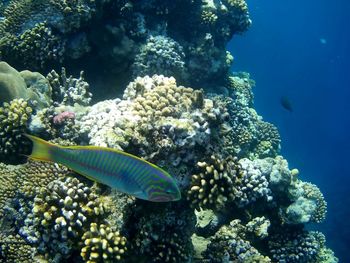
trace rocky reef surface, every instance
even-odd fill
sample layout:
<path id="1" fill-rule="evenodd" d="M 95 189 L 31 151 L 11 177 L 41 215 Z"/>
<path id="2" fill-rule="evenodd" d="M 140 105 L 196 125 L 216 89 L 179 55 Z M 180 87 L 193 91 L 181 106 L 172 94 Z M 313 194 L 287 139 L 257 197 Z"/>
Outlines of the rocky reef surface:
<path id="1" fill-rule="evenodd" d="M 320 223 L 326 218 L 327 204 L 321 191 L 316 185 L 300 180 L 298 169 L 292 169 L 280 152 L 281 139 L 277 128 L 264 120 L 254 109 L 253 88 L 255 84 L 248 73 L 233 73 L 229 70 L 234 57 L 224 47 L 235 34 L 244 32 L 251 24 L 247 4 L 242 0 L 178 0 L 174 1 L 156 0 L 135 1 L 119 0 L 64 0 L 52 1 L 8 0 L 0 3 L 0 262 L 219 262 L 288 262 L 327 263 L 338 262 L 331 249 L 326 246 L 326 238 L 321 232 L 309 230 L 308 225 Z M 139 200 L 87 179 L 59 165 L 27 160 L 25 156 L 31 152 L 31 145 L 22 133 L 29 133 L 62 145 L 91 145 L 111 147 L 139 156 L 163 168 L 173 175 L 181 189 L 182 199 L 176 202 L 156 203 Z"/>

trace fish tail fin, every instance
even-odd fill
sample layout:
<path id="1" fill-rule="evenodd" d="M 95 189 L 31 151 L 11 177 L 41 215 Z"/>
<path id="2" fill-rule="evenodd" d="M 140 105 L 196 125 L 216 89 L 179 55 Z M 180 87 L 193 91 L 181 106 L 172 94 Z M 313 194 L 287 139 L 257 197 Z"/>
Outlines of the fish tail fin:
<path id="1" fill-rule="evenodd" d="M 53 161 L 52 158 L 51 153 L 53 148 L 57 146 L 40 138 L 28 134 L 24 134 L 24 136 L 25 136 L 32 141 L 33 145 L 32 153 L 28 156 L 30 158 L 36 160 L 51 162 Z"/>

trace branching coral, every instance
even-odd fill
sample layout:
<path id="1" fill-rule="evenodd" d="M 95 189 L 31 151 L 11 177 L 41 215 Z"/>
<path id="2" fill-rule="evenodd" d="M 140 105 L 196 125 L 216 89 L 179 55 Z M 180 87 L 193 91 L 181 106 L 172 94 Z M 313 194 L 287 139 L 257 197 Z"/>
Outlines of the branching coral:
<path id="1" fill-rule="evenodd" d="M 69 35 L 73 31 L 81 27 L 85 21 L 89 20 L 95 11 L 95 5 L 94 1 L 84 0 L 76 0 L 68 1 L 64 0 L 56 1 L 45 1 L 41 0 L 37 1 L 27 0 L 13 0 L 4 8 L 3 13 L 4 18 L 0 23 L 0 53 L 2 58 L 14 64 L 19 64 L 39 68 L 42 68 L 50 62 L 62 62 Z"/>
<path id="2" fill-rule="evenodd" d="M 15 163 L 22 160 L 21 154 L 25 154 L 29 152 L 29 142 L 23 139 L 23 133 L 26 132 L 28 123 L 31 116 L 32 110 L 28 102 L 23 99 L 15 99 L 8 103 L 4 103 L 3 107 L 0 107 L 0 160 L 2 161 Z"/>
<path id="3" fill-rule="evenodd" d="M 227 116 L 224 108 L 217 106 L 211 99 L 204 99 L 203 92 L 176 85 L 176 79 L 155 75 L 151 78 L 147 76 L 131 82 L 126 89 L 122 100 L 107 101 L 96 104 L 91 108 L 89 113 L 78 122 L 82 133 L 87 132 L 91 144 L 111 147 L 122 148 L 127 151 L 131 151 L 139 155 L 150 158 L 162 157 L 167 156 L 167 162 L 176 166 L 183 162 L 191 161 L 195 156 L 195 152 L 200 151 L 204 153 L 209 147 L 208 143 L 212 134 L 212 129 L 219 126 Z"/>
<path id="4" fill-rule="evenodd" d="M 240 166 L 235 159 L 229 158 L 222 160 L 212 155 L 208 162 L 198 162 L 197 165 L 199 173 L 192 175 L 192 181 L 188 195 L 188 199 L 196 209 L 205 208 L 215 209 L 215 210 L 223 208 L 228 202 L 232 201 L 236 198 L 237 192 L 235 185 L 236 180 L 239 180 L 243 175 Z"/>
<path id="5" fill-rule="evenodd" d="M 269 258 L 259 253 L 259 251 L 255 248 L 252 245 L 249 241 L 245 240 L 245 228 L 238 219 L 231 221 L 229 226 L 225 226 L 221 227 L 217 233 L 210 239 L 210 242 L 206 250 L 203 254 L 204 258 L 210 260 L 210 262 L 215 262 L 219 263 L 224 262 L 256 262 L 267 263 L 272 261 Z"/>
<path id="6" fill-rule="evenodd" d="M 118 231 L 113 231 L 109 226 L 102 224 L 90 223 L 90 230 L 84 233 L 82 240 L 84 244 L 83 248 L 81 250 L 81 255 L 84 261 L 90 263 L 104 262 L 109 263 L 119 261 L 123 258 L 125 253 L 127 249 L 126 244 L 126 238 L 121 235 Z"/>
<path id="7" fill-rule="evenodd" d="M 176 204 L 178 205 L 159 207 L 154 210 L 147 206 L 142 208 L 140 207 L 134 209 L 134 213 L 128 222 L 132 224 L 130 229 L 131 234 L 130 239 L 132 243 L 130 248 L 134 251 L 139 251 L 139 253 L 135 253 L 135 262 L 140 262 L 141 259 L 147 262 L 186 262 L 191 259 L 192 251 L 192 246 L 190 238 L 194 225 L 194 214 L 186 205 L 184 208 L 183 204 Z"/>
<path id="8" fill-rule="evenodd" d="M 141 47 L 139 52 L 136 56 L 133 65 L 133 73 L 134 77 L 141 76 L 149 75 L 160 74 L 167 76 L 173 76 L 179 79 L 183 78 L 185 62 L 184 61 L 185 53 L 184 55 L 183 49 L 178 43 L 171 38 L 160 35 L 156 36 L 152 36 L 148 37 L 145 44 Z"/>
<path id="9" fill-rule="evenodd" d="M 63 105 L 68 105 L 72 106 L 76 103 L 80 105 L 85 106 L 89 105 L 92 95 L 88 90 L 90 85 L 85 81 L 83 76 L 83 72 L 80 73 L 79 79 L 75 78 L 71 76 L 67 77 L 65 68 L 62 68 L 61 74 L 59 74 L 53 70 L 46 77 L 50 84 L 52 88 L 52 94 L 53 92 L 52 98 L 56 105 L 60 104 Z"/>
<path id="10" fill-rule="evenodd" d="M 301 230 L 295 229 L 297 230 L 292 230 L 288 231 L 283 231 L 283 235 L 282 232 L 272 236 L 268 243 L 272 259 L 276 262 L 282 263 L 283 262 L 313 262 L 317 263 L 317 255 L 322 247 L 324 247 L 324 242 L 325 238 L 323 234 L 319 232 L 313 232 L 315 231 L 308 232 Z"/>
<path id="11" fill-rule="evenodd" d="M 41 188 L 40 192 L 34 199 L 32 211 L 27 217 L 24 225 L 19 232 L 26 237 L 27 241 L 38 245 L 38 252 L 52 258 L 51 260 L 57 260 L 69 256 L 73 249 L 84 233 L 90 226 L 90 222 L 97 222 L 103 218 L 107 210 L 105 206 L 99 201 L 96 189 L 88 187 L 75 178 L 69 177 L 63 180 L 56 180 L 52 182 L 45 188 Z"/>

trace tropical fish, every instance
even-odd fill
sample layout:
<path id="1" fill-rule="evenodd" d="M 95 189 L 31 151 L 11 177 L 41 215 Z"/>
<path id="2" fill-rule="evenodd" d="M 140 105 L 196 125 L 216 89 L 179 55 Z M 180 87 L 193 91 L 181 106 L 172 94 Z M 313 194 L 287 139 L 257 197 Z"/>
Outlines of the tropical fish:
<path id="1" fill-rule="evenodd" d="M 289 111 L 289 112 L 293 112 L 293 108 L 291 103 L 289 99 L 288 98 L 288 97 L 283 96 L 282 98 L 281 96 L 280 102 L 283 108 Z"/>
<path id="2" fill-rule="evenodd" d="M 148 201 L 159 202 L 177 201 L 181 198 L 181 194 L 175 180 L 165 171 L 157 166 L 131 154 L 110 148 L 93 146 L 72 146 L 66 147 L 53 144 L 42 139 L 31 135 L 25 134 L 33 143 L 33 148 L 32 153 L 28 157 L 35 160 L 53 162 L 61 164 L 78 173 L 94 181 L 107 185 L 120 191 Z"/>

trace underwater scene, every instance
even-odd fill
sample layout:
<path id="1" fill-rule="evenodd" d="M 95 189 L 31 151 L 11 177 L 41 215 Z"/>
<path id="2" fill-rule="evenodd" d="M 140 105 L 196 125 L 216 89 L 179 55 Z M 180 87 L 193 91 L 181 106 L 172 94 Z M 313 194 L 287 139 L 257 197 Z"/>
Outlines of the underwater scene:
<path id="1" fill-rule="evenodd" d="M 219 0 L 0 0 L 0 263 L 62 262 L 181 263 L 326 263 L 349 262 L 350 227 L 349 168 L 350 145 L 348 133 L 350 126 L 347 114 L 350 59 L 344 57 L 350 47 L 350 40 L 342 27 L 350 10 L 350 3 L 335 5 L 322 1 L 310 3 L 301 1 Z"/>

